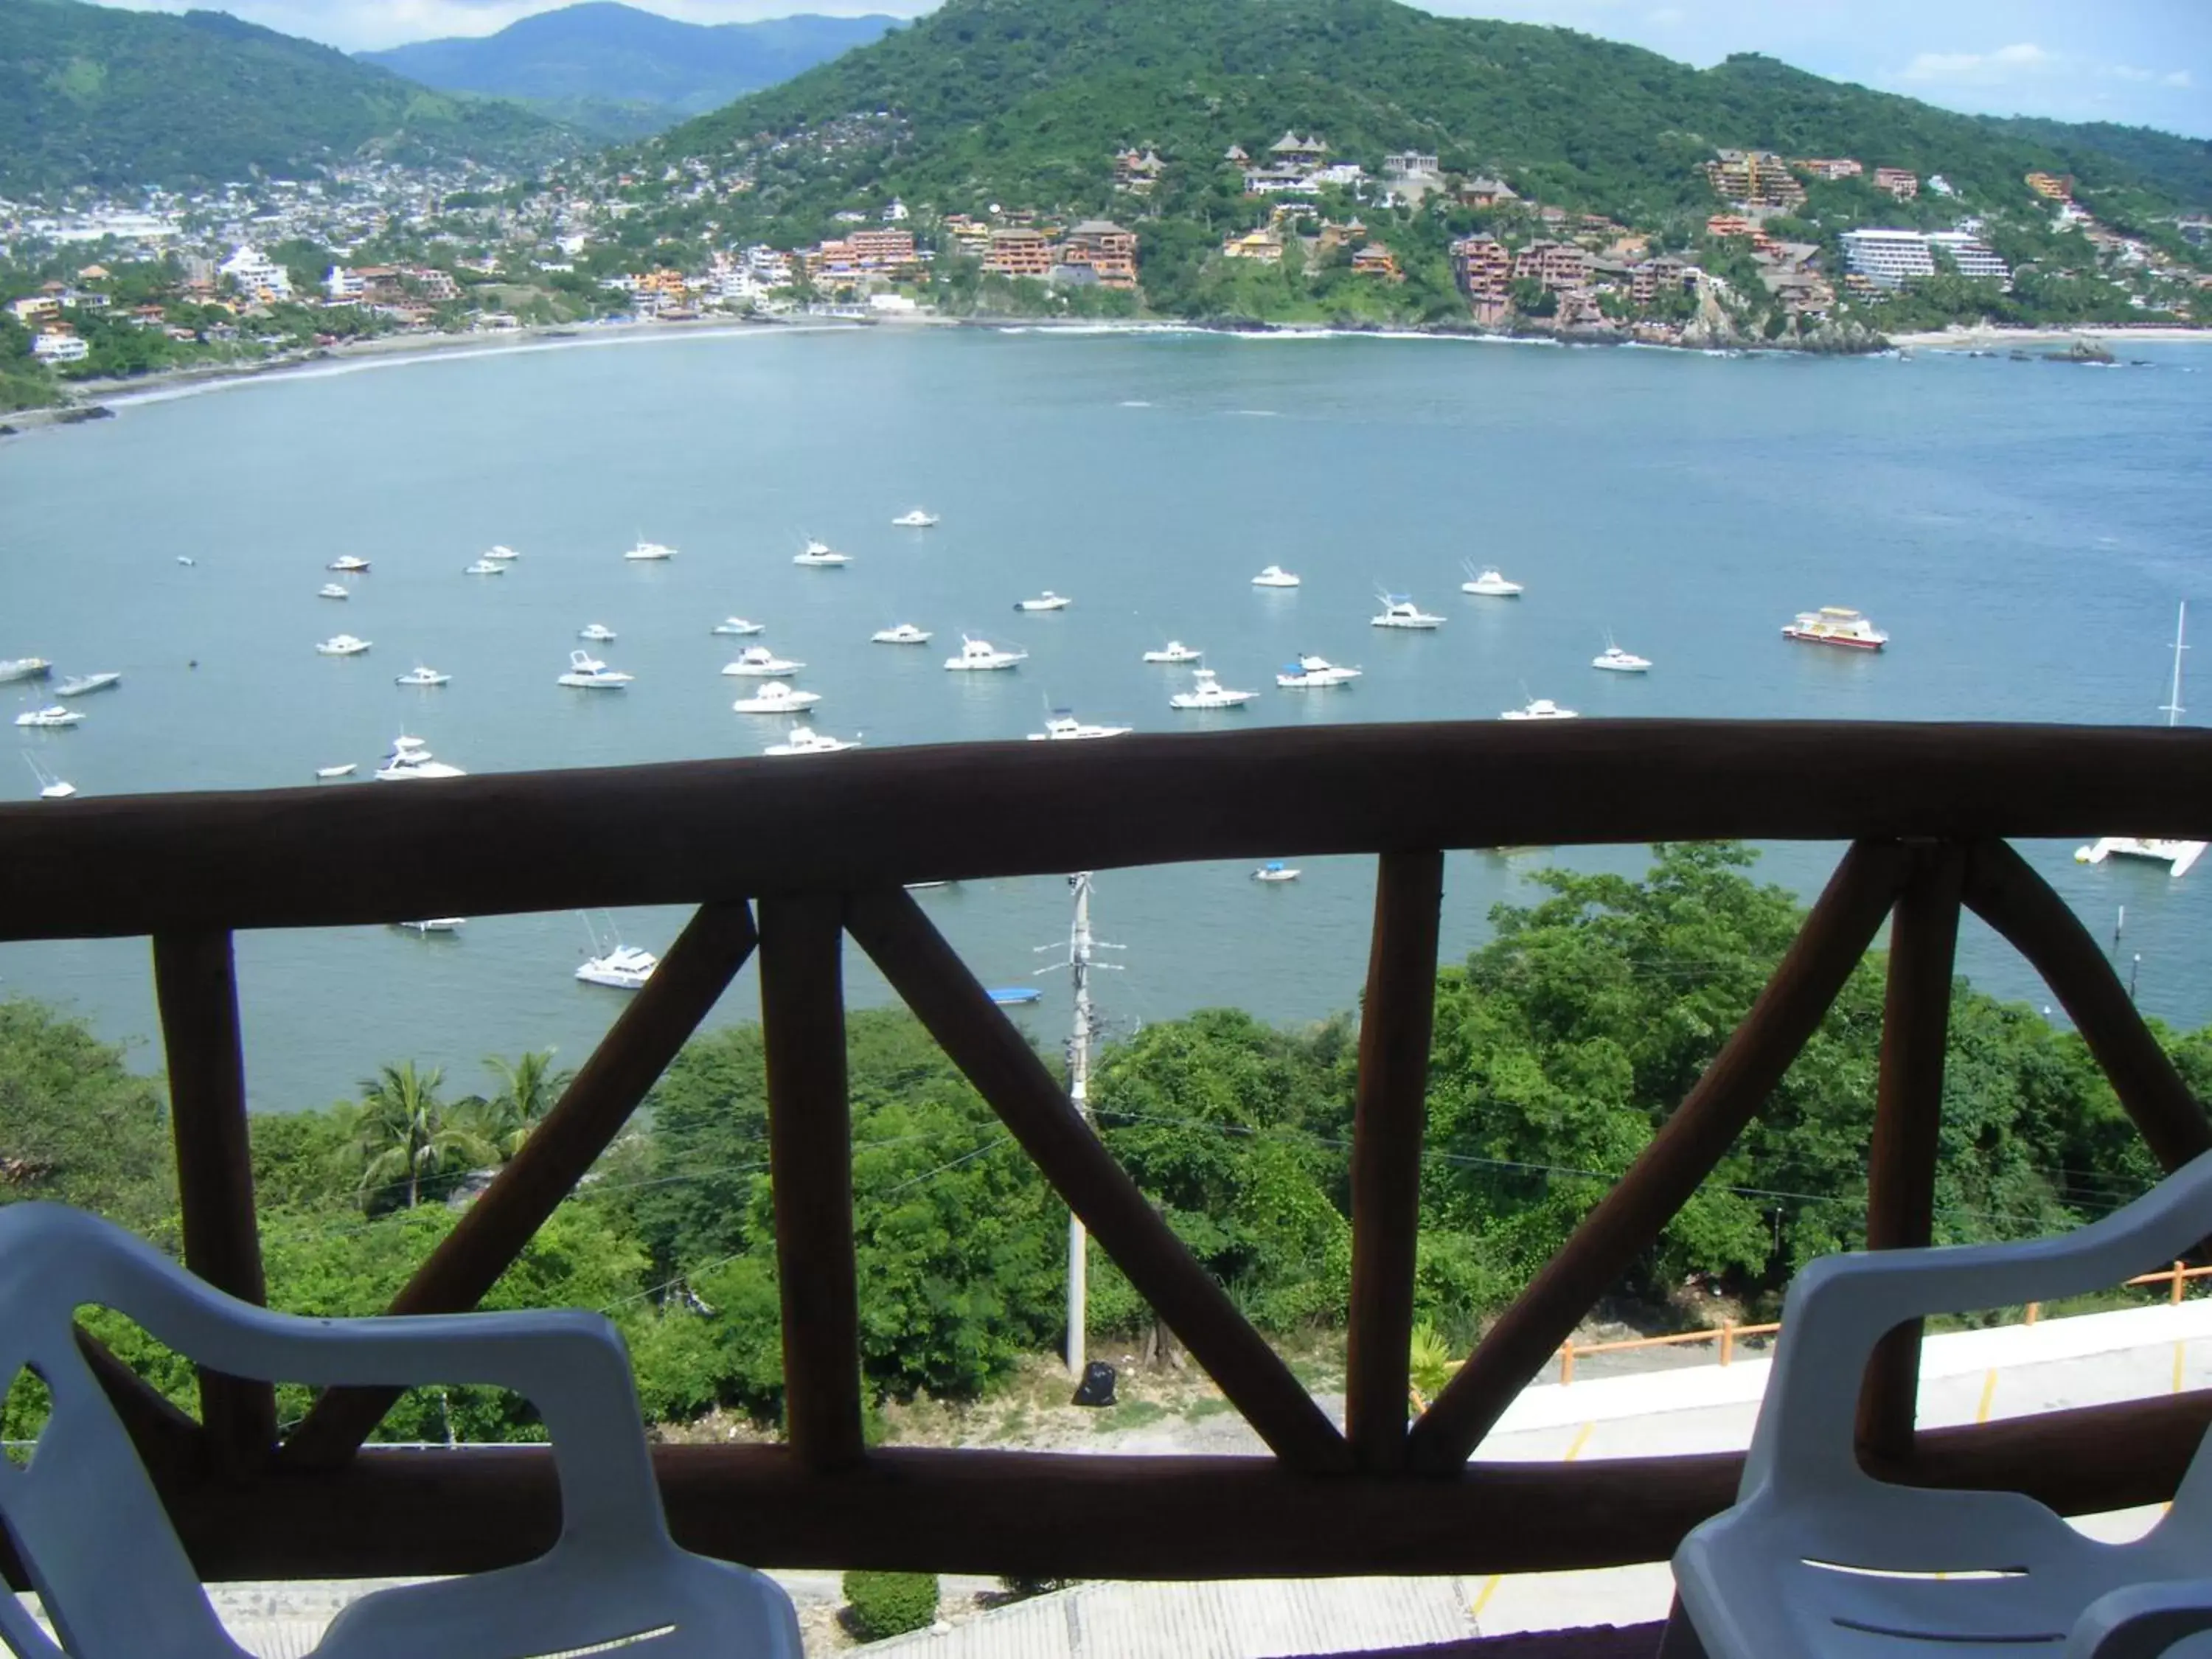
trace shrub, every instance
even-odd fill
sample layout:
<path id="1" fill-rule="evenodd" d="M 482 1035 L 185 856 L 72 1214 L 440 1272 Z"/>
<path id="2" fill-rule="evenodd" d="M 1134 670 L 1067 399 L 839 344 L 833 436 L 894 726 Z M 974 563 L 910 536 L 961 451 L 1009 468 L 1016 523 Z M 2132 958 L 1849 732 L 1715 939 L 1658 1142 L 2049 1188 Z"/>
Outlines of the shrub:
<path id="1" fill-rule="evenodd" d="M 939 1581 L 934 1574 L 853 1571 L 843 1575 L 842 1588 L 854 1633 L 864 1640 L 878 1640 L 928 1627 L 936 1620 L 939 1603 Z"/>

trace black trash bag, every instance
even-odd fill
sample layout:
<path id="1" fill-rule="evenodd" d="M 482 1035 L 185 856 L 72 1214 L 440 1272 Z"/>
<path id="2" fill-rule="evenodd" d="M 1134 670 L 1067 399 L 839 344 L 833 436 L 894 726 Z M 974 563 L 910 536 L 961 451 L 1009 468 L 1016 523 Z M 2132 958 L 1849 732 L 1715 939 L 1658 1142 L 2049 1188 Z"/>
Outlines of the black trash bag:
<path id="1" fill-rule="evenodd" d="M 1072 1403 L 1079 1407 L 1112 1407 L 1115 1402 L 1116 1370 L 1110 1364 L 1094 1361 L 1086 1365 L 1081 1380 L 1074 1394 Z"/>

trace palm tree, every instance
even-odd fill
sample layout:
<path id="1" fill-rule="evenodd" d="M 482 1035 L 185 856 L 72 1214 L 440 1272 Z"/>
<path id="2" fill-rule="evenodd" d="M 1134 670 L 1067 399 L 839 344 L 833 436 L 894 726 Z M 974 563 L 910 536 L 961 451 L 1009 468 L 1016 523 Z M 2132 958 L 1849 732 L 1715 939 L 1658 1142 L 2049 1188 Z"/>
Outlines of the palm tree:
<path id="1" fill-rule="evenodd" d="M 496 1076 L 500 1085 L 484 1104 L 483 1131 L 502 1160 L 513 1158 L 532 1130 L 557 1102 L 574 1075 L 572 1070 L 554 1068 L 555 1048 L 526 1052 L 512 1062 L 497 1056 L 488 1056 L 484 1063 Z"/>
<path id="2" fill-rule="evenodd" d="M 376 1077 L 361 1080 L 362 1097 L 356 1120 L 357 1146 L 362 1164 L 359 1188 L 367 1200 L 380 1190 L 404 1184 L 408 1207 L 418 1205 L 422 1180 L 437 1176 L 450 1165 L 488 1164 L 496 1156 L 491 1146 L 439 1095 L 443 1074 L 439 1067 L 419 1072 L 413 1060 L 383 1066 Z"/>

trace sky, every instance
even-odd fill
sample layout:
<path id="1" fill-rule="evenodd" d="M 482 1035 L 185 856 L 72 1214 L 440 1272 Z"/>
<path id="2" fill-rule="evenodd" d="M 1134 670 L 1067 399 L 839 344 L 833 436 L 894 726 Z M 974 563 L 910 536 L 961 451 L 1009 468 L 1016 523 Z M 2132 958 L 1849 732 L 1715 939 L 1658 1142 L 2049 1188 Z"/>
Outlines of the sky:
<path id="1" fill-rule="evenodd" d="M 1638 45 L 1704 67 L 1735 52 L 1757 51 L 1830 78 L 1847 80 L 1969 112 L 2123 122 L 2212 138 L 2212 0 L 1424 0 L 1429 11 L 1558 25 Z M 565 0 L 134 0 L 167 11 L 210 6 L 349 50 L 373 49 L 446 34 L 483 34 Z M 912 17 L 932 9 L 931 0 L 643 0 L 646 9 L 697 22 L 750 21 L 803 10 L 845 15 L 880 12 Z"/>

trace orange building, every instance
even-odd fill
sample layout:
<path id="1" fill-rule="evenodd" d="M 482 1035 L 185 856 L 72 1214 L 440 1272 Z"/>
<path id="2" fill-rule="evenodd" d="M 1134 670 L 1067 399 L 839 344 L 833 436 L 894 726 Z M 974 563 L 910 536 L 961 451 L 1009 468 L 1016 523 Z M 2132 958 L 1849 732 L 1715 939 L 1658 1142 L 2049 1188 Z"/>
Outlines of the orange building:
<path id="1" fill-rule="evenodd" d="M 1876 167 L 1874 176 L 1874 185 L 1888 192 L 1899 200 L 1908 200 L 1916 198 L 1919 192 L 1920 182 L 1917 175 L 1909 170 L 1893 167 Z"/>
<path id="2" fill-rule="evenodd" d="M 2025 181 L 2030 189 L 2041 197 L 2052 201 L 2069 202 L 2072 199 L 2073 179 L 2070 175 L 2062 177 L 2039 172 L 2030 172 L 2025 175 Z"/>
<path id="3" fill-rule="evenodd" d="M 1757 228 L 1753 222 L 1743 216 L 1722 214 L 1710 216 L 1705 226 L 1707 234 L 1716 237 L 1749 237 L 1757 233 Z"/>
<path id="4" fill-rule="evenodd" d="M 1391 251 L 1381 244 L 1369 244 L 1357 250 L 1352 256 L 1352 270 L 1356 275 L 1379 276 L 1393 282 L 1404 281 L 1403 275 Z"/>
<path id="5" fill-rule="evenodd" d="M 1039 231 L 1021 228 L 993 230 L 984 265 L 986 271 L 1013 277 L 1027 276 L 1040 278 L 1048 276 L 1054 260 L 1051 240 Z"/>

